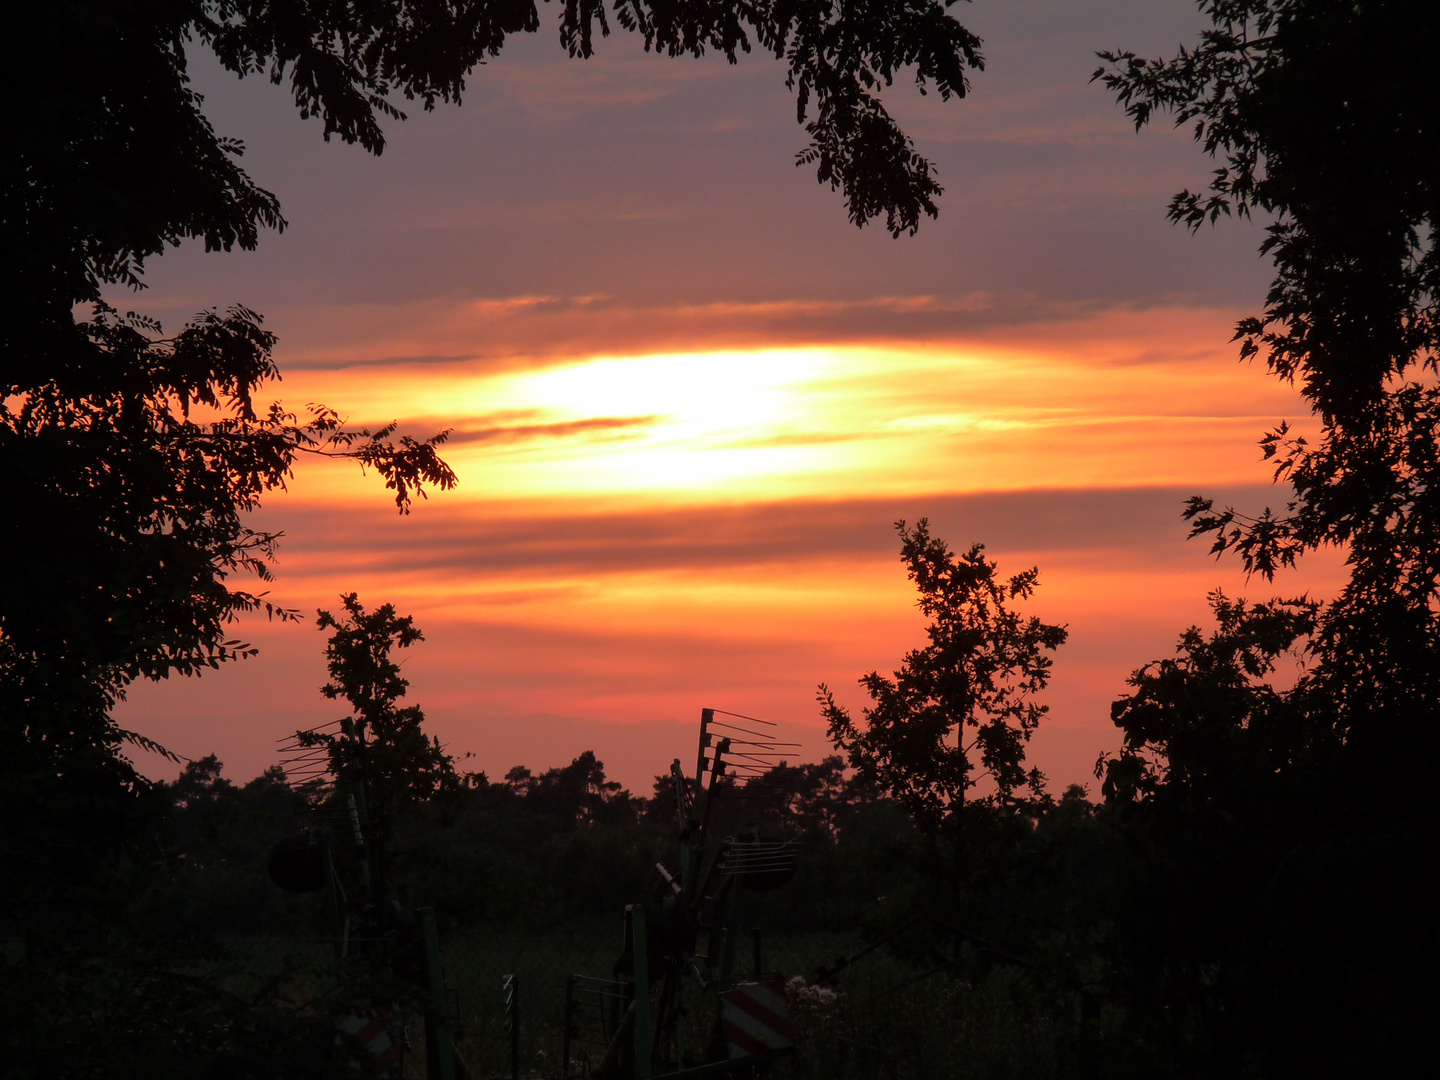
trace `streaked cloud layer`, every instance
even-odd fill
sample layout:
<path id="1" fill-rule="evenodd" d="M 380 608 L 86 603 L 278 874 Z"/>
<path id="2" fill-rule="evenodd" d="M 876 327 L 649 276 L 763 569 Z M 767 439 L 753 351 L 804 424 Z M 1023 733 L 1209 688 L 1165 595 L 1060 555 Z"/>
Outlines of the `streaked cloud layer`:
<path id="1" fill-rule="evenodd" d="M 1111 737 L 1107 708 L 1131 668 L 1167 651 L 1213 585 L 1246 586 L 1185 541 L 1179 503 L 1197 490 L 1258 507 L 1269 494 L 1255 439 L 1278 418 L 1304 415 L 1295 395 L 1234 358 L 1230 329 L 1264 291 L 1255 225 L 1188 236 L 1164 223 L 1167 196 L 1207 172 L 1183 133 L 1136 135 L 1088 78 L 1098 47 L 1167 51 L 1195 29 L 1192 5 L 1141 0 L 1016 0 L 961 13 L 987 38 L 989 63 L 970 100 L 943 104 L 897 87 L 891 101 L 948 185 L 940 219 L 903 241 L 847 225 L 837 199 L 789 164 L 802 139 L 778 68 L 755 56 L 739 64 L 666 62 L 613 39 L 588 66 L 565 61 L 549 39 L 525 42 L 476 74 L 464 107 L 411 118 L 379 161 L 321 140 L 270 87 L 195 70 L 220 131 L 245 137 L 254 174 L 279 193 L 294 225 L 255 254 L 212 258 L 187 247 L 157 262 L 143 306 L 172 323 L 202 305 L 242 301 L 264 312 L 282 337 L 280 398 L 291 408 L 322 400 L 359 423 L 398 421 L 412 434 L 452 429 L 448 453 L 462 486 L 399 520 L 371 478 L 334 463 L 308 463 L 259 520 L 286 533 L 274 596 L 295 608 L 333 607 L 341 590 L 413 611 L 428 635 L 405 669 L 442 738 L 486 770 L 559 764 L 590 746 L 628 783 L 641 784 L 685 745 L 703 704 L 788 719 L 811 756 L 825 750 L 812 695 L 822 679 L 856 705 L 855 677 L 893 666 L 922 633 L 891 526 L 926 514 L 955 547 L 983 540 L 1007 571 L 1042 566 L 1038 612 L 1072 627 L 1051 697 L 1055 719 L 1036 744 L 1035 759 L 1059 781 L 1081 780 Z M 259 659 L 193 682 L 136 688 L 125 721 L 194 755 L 214 749 L 242 775 L 264 767 L 275 738 L 334 712 L 314 690 L 324 680 L 320 634 L 305 626 L 244 626 L 264 651 Z M 1308 584 L 1322 589 L 1334 568 L 1317 567 Z"/>
<path id="2" fill-rule="evenodd" d="M 1052 694 L 1055 718 L 1035 756 L 1057 780 L 1078 780 L 1110 739 L 1105 710 L 1131 667 L 1163 652 L 1184 622 L 1199 619 L 1217 571 L 1184 542 L 1178 507 L 1196 489 L 1254 507 L 1275 493 L 1256 483 L 1254 432 L 1296 403 L 1254 371 L 1212 355 L 1199 343 L 1228 315 L 1161 311 L 1010 331 L 1005 341 L 785 347 L 746 351 L 550 359 L 507 365 L 465 361 L 305 370 L 284 386 L 303 401 L 322 397 L 361 423 L 398 421 L 417 433 L 450 424 L 460 487 L 401 519 L 383 505 L 372 479 L 341 463 L 310 463 L 260 517 L 265 527 L 285 530 L 279 589 L 285 602 L 311 611 L 356 588 L 367 602 L 395 601 L 431 632 L 406 669 L 443 736 L 494 773 L 519 760 L 548 764 L 591 745 L 631 784 L 662 767 L 700 704 L 730 705 L 791 720 L 809 756 L 825 751 L 811 698 L 822 679 L 853 700 L 857 675 L 894 664 L 922 636 L 911 589 L 895 559 L 894 521 L 925 516 L 957 547 L 983 541 L 1010 572 L 1038 562 L 1045 572 L 1037 610 L 1073 628 Z M 248 680 L 228 671 L 212 683 L 140 691 L 131 704 L 174 740 L 180 714 L 210 710 L 207 737 L 234 738 L 233 760 L 255 761 L 257 730 L 271 736 L 326 714 L 313 689 L 321 672 L 317 635 L 301 628 L 255 628 L 267 651 Z"/>

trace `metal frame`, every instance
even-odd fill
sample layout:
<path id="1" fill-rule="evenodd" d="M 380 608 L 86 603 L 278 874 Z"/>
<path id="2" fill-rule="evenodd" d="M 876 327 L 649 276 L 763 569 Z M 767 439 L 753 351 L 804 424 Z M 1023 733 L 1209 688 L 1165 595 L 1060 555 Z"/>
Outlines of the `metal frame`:
<path id="1" fill-rule="evenodd" d="M 687 779 L 678 758 L 671 765 L 678 829 L 677 874 L 657 863 L 663 893 L 656 904 L 628 904 L 624 914 L 624 947 L 610 982 L 572 975 L 567 981 L 564 1043 L 562 1057 L 563 1076 L 570 1077 L 574 1043 L 585 1036 L 580 1013 L 593 1008 L 599 1016 L 605 1054 L 591 1075 L 608 1080 L 700 1080 L 705 1077 L 753 1072 L 794 1051 L 790 1047 L 743 1057 L 730 1057 L 721 1031 L 721 992 L 736 986 L 735 960 L 737 933 L 734 918 L 738 887 L 746 878 L 794 868 L 796 853 L 791 844 L 760 842 L 758 836 L 715 841 L 710 832 L 716 803 L 730 787 L 724 780 L 728 775 L 740 781 L 736 788 L 771 768 L 793 744 L 776 741 L 770 721 L 704 708 L 701 717 L 694 781 Z M 686 988 L 700 996 L 710 1034 L 701 1047 L 685 1047 Z M 761 974 L 761 938 L 757 929 L 752 940 L 753 977 Z M 652 917 L 661 951 L 651 956 Z"/>

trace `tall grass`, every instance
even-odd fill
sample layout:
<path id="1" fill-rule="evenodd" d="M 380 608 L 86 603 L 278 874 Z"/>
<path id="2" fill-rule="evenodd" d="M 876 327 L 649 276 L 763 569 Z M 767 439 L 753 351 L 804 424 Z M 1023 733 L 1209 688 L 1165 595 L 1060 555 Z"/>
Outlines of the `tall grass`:
<path id="1" fill-rule="evenodd" d="M 770 1070 L 776 1080 L 949 1080 L 1030 1078 L 1054 1075 L 1056 1035 L 1048 1009 L 1039 1007 L 1023 974 L 1013 969 L 965 966 L 919 978 L 925 971 L 884 952 L 872 954 L 845 971 L 832 987 L 811 983 L 817 967 L 859 950 L 857 937 L 833 933 L 771 935 L 765 939 L 764 968 L 801 979 L 791 985 L 791 1011 L 797 1034 L 797 1053 Z M 560 1077 L 565 981 L 569 973 L 608 977 L 623 945 L 619 920 L 585 927 L 563 927 L 543 933 L 502 929 L 451 940 L 443 947 L 443 960 L 458 1019 L 460 1052 L 478 1077 L 509 1074 L 509 1042 L 504 1030 L 502 976 L 515 973 L 520 979 L 520 1067 L 524 1077 Z"/>

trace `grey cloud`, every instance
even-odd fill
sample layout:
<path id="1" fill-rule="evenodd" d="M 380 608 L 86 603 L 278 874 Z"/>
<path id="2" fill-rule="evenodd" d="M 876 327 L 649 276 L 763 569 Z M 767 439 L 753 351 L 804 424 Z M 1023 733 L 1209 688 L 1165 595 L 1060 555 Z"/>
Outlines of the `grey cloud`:
<path id="1" fill-rule="evenodd" d="M 452 429 L 448 439 L 449 443 L 519 442 L 541 439 L 554 439 L 585 435 L 625 434 L 656 424 L 661 418 L 654 415 L 623 417 L 598 417 L 575 421 L 538 424 L 496 425 L 476 427 L 463 427 Z"/>
<path id="2" fill-rule="evenodd" d="M 933 531 L 958 549 L 982 541 L 993 554 L 1010 552 L 1070 554 L 1124 550 L 1143 560 L 1201 556 L 1203 550 L 1182 543 L 1186 531 L 1179 510 L 1193 488 L 1144 488 L 1032 491 L 970 495 L 795 502 L 612 513 L 576 512 L 490 520 L 470 518 L 435 501 L 403 521 L 378 510 L 337 511 L 297 508 L 265 514 L 265 526 L 287 532 L 282 553 L 334 552 L 358 571 L 440 570 L 503 575 L 538 570 L 596 574 L 657 570 L 776 565 L 894 554 L 893 522 L 929 517 Z M 1250 507 L 1278 501 L 1276 488 L 1254 486 L 1206 493 Z"/>

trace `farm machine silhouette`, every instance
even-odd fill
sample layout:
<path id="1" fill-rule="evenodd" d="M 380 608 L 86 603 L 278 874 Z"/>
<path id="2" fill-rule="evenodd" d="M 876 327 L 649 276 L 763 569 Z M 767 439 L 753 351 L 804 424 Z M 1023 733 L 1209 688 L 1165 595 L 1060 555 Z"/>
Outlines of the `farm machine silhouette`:
<path id="1" fill-rule="evenodd" d="M 764 969 L 760 929 L 742 930 L 743 892 L 779 890 L 794 877 L 799 861 L 795 842 L 761 836 L 752 814 L 771 794 L 752 784 L 797 744 L 778 742 L 773 722 L 713 709 L 703 709 L 693 779 L 676 758 L 669 771 L 677 824 L 673 861 L 656 865 L 653 895 L 624 909 L 622 953 L 606 976 L 571 975 L 566 984 L 561 1072 L 562 1080 L 642 1080 L 759 1077 L 772 1062 L 795 1051 L 782 975 Z M 405 1075 L 407 1009 L 424 1013 L 428 1080 L 466 1080 L 472 1073 L 456 1050 L 433 908 L 402 909 L 389 878 L 385 847 L 386 827 L 366 770 L 373 739 L 362 723 L 348 720 L 298 733 L 281 746 L 288 777 L 310 802 L 305 826 L 272 847 L 267 868 L 274 883 L 289 891 L 328 894 L 333 949 L 349 983 L 368 988 L 336 1009 L 337 1046 L 366 1074 L 396 1080 Z M 502 986 L 509 1051 L 505 1074 L 520 1080 L 520 983 L 510 974 Z"/>
<path id="2" fill-rule="evenodd" d="M 721 710 L 703 709 L 694 779 L 687 778 L 678 758 L 669 772 L 678 824 L 674 868 L 657 863 L 655 893 L 648 901 L 625 908 L 623 950 L 608 978 L 571 975 L 566 988 L 563 1074 L 609 1080 L 758 1076 L 773 1061 L 794 1051 L 782 975 L 764 970 L 760 930 L 751 929 L 749 957 L 741 957 L 741 891 L 767 891 L 784 887 L 795 875 L 798 853 L 793 842 L 762 837 L 754 824 L 735 820 L 752 806 L 746 783 L 774 766 L 791 744 L 777 742 L 774 723 Z"/>
<path id="3" fill-rule="evenodd" d="M 373 788 L 370 766 L 374 740 L 363 721 L 347 719 L 299 732 L 281 742 L 281 759 L 292 787 L 305 796 L 308 806 L 301 831 L 274 844 L 267 861 L 268 876 L 283 890 L 299 893 L 328 893 L 331 928 L 330 939 L 343 981 L 366 989 L 336 1003 L 336 1050 L 363 1074 L 388 1080 L 400 1080 L 405 1074 L 404 1059 L 411 1048 L 407 1032 L 407 1010 L 424 1014 L 426 1073 L 429 1080 L 469 1080 L 471 1073 L 455 1050 L 449 997 L 444 983 L 434 908 L 422 907 L 407 912 L 398 901 L 390 876 L 386 848 L 387 823 Z"/>

